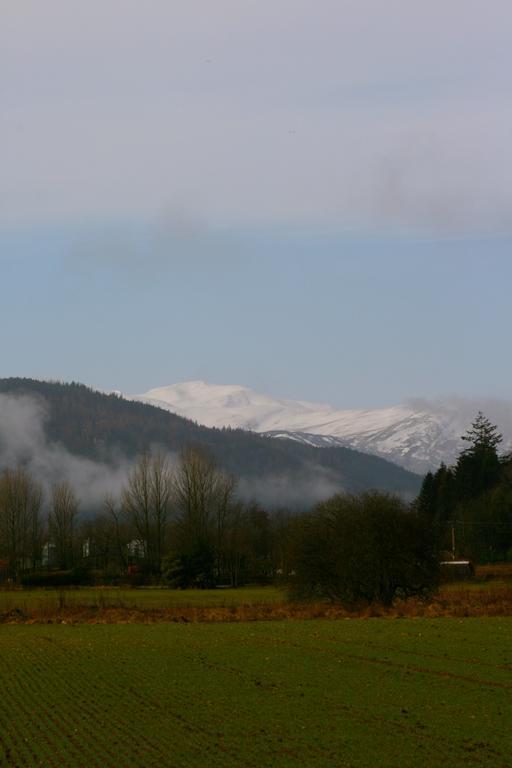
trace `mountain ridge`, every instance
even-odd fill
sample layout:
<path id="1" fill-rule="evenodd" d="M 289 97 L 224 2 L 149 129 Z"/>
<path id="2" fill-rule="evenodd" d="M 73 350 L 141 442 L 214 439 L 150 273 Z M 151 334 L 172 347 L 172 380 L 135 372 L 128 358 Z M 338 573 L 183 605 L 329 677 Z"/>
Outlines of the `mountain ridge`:
<path id="1" fill-rule="evenodd" d="M 326 444 L 348 447 L 384 458 L 412 471 L 422 473 L 435 468 L 442 462 L 452 464 L 463 446 L 460 437 L 470 425 L 477 410 L 481 408 L 491 417 L 504 421 L 505 447 L 512 447 L 512 404 L 483 398 L 479 400 L 453 397 L 435 400 L 412 400 L 401 405 L 370 409 L 339 409 L 326 404 L 272 397 L 239 385 L 217 385 L 198 380 L 154 388 L 141 395 L 126 395 L 126 397 L 159 406 L 210 427 L 227 427 L 238 428 L 281 439 L 288 439 L 319 447 Z"/>
<path id="2" fill-rule="evenodd" d="M 344 490 L 355 493 L 373 489 L 399 493 L 409 498 L 415 497 L 422 478 L 388 461 L 338 445 L 321 452 L 307 445 L 271 439 L 242 429 L 209 428 L 157 407 L 111 394 L 102 393 L 76 383 L 43 382 L 30 379 L 0 379 L 0 468 L 27 461 L 27 452 L 33 467 L 44 467 L 43 474 L 48 478 L 50 463 L 58 478 L 59 466 L 72 466 L 66 454 L 60 462 L 61 446 L 69 453 L 103 465 L 112 467 L 132 461 L 143 452 L 157 448 L 175 454 L 188 445 L 201 445 L 212 455 L 219 466 L 240 479 L 239 487 L 242 496 L 272 507 L 286 505 L 297 508 L 307 506 L 334 493 Z M 87 483 L 82 482 L 84 493 L 88 493 Z"/>

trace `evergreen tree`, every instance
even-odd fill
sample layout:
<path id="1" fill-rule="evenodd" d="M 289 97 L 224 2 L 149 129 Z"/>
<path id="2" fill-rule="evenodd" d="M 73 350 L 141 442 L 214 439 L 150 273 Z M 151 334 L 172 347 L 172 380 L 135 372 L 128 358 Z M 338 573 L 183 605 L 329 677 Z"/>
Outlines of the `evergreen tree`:
<path id="1" fill-rule="evenodd" d="M 423 481 L 420 492 L 415 504 L 416 510 L 421 514 L 429 518 L 434 519 L 437 513 L 437 507 L 436 490 L 434 476 L 432 472 L 428 472 Z"/>
<path id="2" fill-rule="evenodd" d="M 448 468 L 443 462 L 434 477 L 436 496 L 436 517 L 441 522 L 445 522 L 452 519 L 457 502 L 457 492 L 455 476 L 452 468 Z"/>
<path id="3" fill-rule="evenodd" d="M 456 526 L 457 552 L 483 562 L 509 558 L 512 554 L 512 457 L 499 457 L 498 449 L 503 439 L 497 428 L 480 411 L 462 439 L 468 445 L 460 454 L 455 467 L 447 468 L 443 463 L 435 473 L 428 473 L 424 479 L 420 494 L 415 503 L 416 511 L 428 518 L 437 526 L 445 548 L 450 549 L 450 520 Z"/>
<path id="4" fill-rule="evenodd" d="M 420 514 L 424 515 L 434 521 L 442 523 L 452 518 L 455 506 L 457 501 L 454 474 L 452 470 L 443 463 L 434 475 L 431 471 L 425 476 L 420 493 L 416 501 L 415 508 Z"/>
<path id="5" fill-rule="evenodd" d="M 471 427 L 461 439 L 470 444 L 460 455 L 456 466 L 456 475 L 458 495 L 461 500 L 476 498 L 490 489 L 499 481 L 500 473 L 500 460 L 496 449 L 502 441 L 502 436 L 498 431 L 497 427 L 490 422 L 480 411 Z"/>
<path id="6" fill-rule="evenodd" d="M 499 432 L 497 426 L 492 424 L 484 415 L 480 410 L 476 418 L 471 427 L 461 439 L 471 444 L 463 453 L 465 454 L 469 453 L 473 455 L 488 452 L 496 454 L 498 445 L 502 442 L 503 438 Z"/>

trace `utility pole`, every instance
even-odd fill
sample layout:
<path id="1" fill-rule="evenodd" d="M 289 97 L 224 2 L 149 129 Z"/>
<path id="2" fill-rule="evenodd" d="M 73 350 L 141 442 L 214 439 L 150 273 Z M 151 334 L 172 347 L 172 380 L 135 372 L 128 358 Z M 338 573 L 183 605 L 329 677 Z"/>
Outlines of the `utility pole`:
<path id="1" fill-rule="evenodd" d="M 455 545 L 455 528 L 454 521 L 450 521 L 451 529 L 452 554 L 452 561 L 456 560 L 455 559 L 456 546 Z"/>

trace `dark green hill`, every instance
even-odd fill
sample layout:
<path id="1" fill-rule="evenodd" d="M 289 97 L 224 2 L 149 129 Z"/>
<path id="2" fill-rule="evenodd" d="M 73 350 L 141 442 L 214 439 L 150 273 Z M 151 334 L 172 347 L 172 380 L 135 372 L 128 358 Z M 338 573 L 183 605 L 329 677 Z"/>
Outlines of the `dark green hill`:
<path id="1" fill-rule="evenodd" d="M 240 430 L 207 428 L 156 407 L 126 400 L 114 394 L 103 394 L 77 383 L 68 384 L 16 378 L 0 379 L 0 393 L 29 396 L 44 401 L 47 415 L 45 426 L 47 441 L 65 446 L 73 454 L 109 463 L 121 454 L 130 458 L 157 446 L 176 452 L 186 445 L 199 444 L 207 447 L 222 468 L 242 478 L 241 486 L 245 493 L 274 506 L 287 503 L 300 507 L 340 489 L 356 492 L 373 489 L 395 492 L 411 497 L 418 493 L 421 477 L 382 459 L 345 448 L 315 448 L 284 440 L 276 440 Z"/>

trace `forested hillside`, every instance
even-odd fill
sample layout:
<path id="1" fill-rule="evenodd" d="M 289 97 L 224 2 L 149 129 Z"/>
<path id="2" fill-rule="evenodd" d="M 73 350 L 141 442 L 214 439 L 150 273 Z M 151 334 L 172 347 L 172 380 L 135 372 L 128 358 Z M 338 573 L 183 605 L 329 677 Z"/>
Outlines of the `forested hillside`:
<path id="1" fill-rule="evenodd" d="M 258 485 L 263 492 L 268 485 L 265 500 L 269 502 L 273 483 L 277 487 L 275 505 L 286 503 L 286 493 L 300 481 L 300 488 L 309 488 L 313 493 L 304 495 L 304 503 L 341 489 L 353 492 L 375 489 L 396 492 L 411 497 L 417 494 L 420 484 L 420 477 L 382 459 L 341 447 L 319 449 L 286 441 L 277 441 L 241 430 L 205 428 L 176 415 L 147 404 L 128 401 L 114 394 L 103 394 L 77 383 L 68 384 L 16 378 L 0 379 L 0 394 L 30 397 L 42 404 L 44 412 L 44 429 L 48 442 L 61 444 L 71 453 L 107 463 L 120 455 L 132 458 L 157 446 L 174 453 L 189 445 L 201 445 L 206 447 L 221 468 L 247 481 L 256 498 Z"/>

